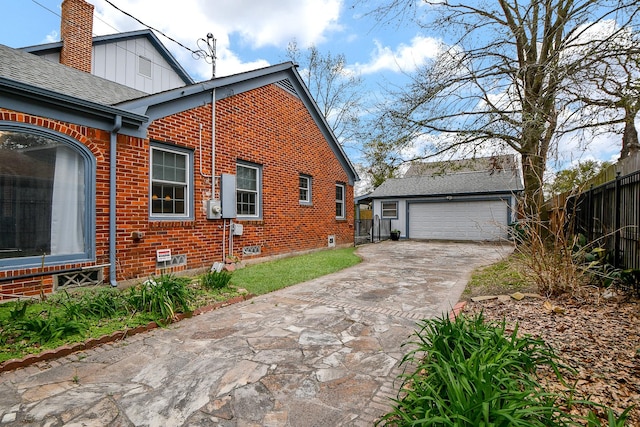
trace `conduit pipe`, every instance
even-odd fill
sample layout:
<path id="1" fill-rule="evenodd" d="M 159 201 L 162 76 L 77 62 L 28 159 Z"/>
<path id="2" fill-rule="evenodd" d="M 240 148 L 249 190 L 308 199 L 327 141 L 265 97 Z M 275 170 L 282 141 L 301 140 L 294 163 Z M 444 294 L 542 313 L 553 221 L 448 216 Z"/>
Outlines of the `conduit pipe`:
<path id="1" fill-rule="evenodd" d="M 109 272 L 109 279 L 111 286 L 115 287 L 119 286 L 116 280 L 116 264 L 117 233 L 116 210 L 117 202 L 116 198 L 117 182 L 117 175 L 116 171 L 117 163 L 117 135 L 122 126 L 122 116 L 117 115 L 114 121 L 114 125 L 110 134 L 110 173 L 109 192 L 110 196 L 109 205 L 109 261 L 110 265 Z"/>
<path id="2" fill-rule="evenodd" d="M 212 187 L 212 191 L 211 198 L 215 200 L 215 191 L 216 187 L 215 182 L 216 177 L 215 170 L 216 148 L 216 91 L 215 86 L 212 90 L 212 101 L 211 105 L 212 113 L 212 125 L 211 129 L 212 135 L 211 134 L 212 142 L 212 162 L 211 171 Z"/>

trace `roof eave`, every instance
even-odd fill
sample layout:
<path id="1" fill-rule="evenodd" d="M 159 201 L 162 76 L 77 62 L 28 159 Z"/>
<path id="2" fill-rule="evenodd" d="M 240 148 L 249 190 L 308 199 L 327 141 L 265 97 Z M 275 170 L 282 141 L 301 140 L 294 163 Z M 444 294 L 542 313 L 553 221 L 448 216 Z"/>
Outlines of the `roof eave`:
<path id="1" fill-rule="evenodd" d="M 13 110 L 78 124 L 78 119 L 82 118 L 81 124 L 108 131 L 112 130 L 114 121 L 117 116 L 122 117 L 122 128 L 120 132 L 131 136 L 145 136 L 141 129 L 148 120 L 146 116 L 137 114 L 110 106 L 100 104 L 30 85 L 6 78 L 0 76 L 0 95 L 4 98 L 2 106 Z"/>
<path id="2" fill-rule="evenodd" d="M 517 195 L 523 191 L 522 189 L 518 190 L 512 190 L 509 189 L 505 190 L 501 190 L 477 192 L 455 192 L 435 193 L 405 194 L 397 193 L 393 195 L 378 195 L 372 194 L 368 195 L 368 199 L 397 199 L 401 198 L 405 199 L 426 198 L 441 198 L 449 196 L 461 197 L 482 196 L 507 195 Z"/>

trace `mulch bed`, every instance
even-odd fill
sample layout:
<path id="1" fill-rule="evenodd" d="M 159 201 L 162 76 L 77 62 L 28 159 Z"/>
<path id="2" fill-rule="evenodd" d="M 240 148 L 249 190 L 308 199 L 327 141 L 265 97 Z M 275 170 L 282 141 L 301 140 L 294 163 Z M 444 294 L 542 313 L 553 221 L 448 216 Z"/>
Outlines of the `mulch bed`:
<path id="1" fill-rule="evenodd" d="M 640 427 L 640 299 L 626 295 L 619 295 L 607 299 L 594 295 L 587 297 L 554 299 L 528 298 L 518 301 L 512 299 L 500 301 L 496 299 L 467 303 L 464 311 L 467 315 L 483 312 L 486 319 L 500 321 L 504 318 L 511 329 L 518 323 L 519 333 L 541 338 L 551 346 L 565 363 L 576 371 L 572 374 L 565 374 L 566 381 L 576 389 L 575 398 L 589 400 L 610 407 L 618 414 L 628 407 L 635 405 L 627 425 Z M 543 383 L 547 383 L 551 389 L 562 389 L 561 385 L 550 372 L 542 371 Z M 587 410 L 583 407 L 577 406 L 571 410 L 584 415 Z M 605 412 L 601 410 L 596 413 L 604 422 L 606 418 Z"/>

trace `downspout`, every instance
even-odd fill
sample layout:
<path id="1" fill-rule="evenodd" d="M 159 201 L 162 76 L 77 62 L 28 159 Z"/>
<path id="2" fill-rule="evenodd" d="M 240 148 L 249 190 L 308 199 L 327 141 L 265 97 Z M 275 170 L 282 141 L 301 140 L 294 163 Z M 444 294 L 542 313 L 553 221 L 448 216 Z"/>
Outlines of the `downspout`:
<path id="1" fill-rule="evenodd" d="M 211 199 L 216 201 L 216 175 L 215 171 L 216 149 L 216 89 L 215 86 L 212 90 L 212 104 L 211 102 L 212 120 L 211 126 L 212 132 L 212 143 L 212 155 L 211 180 L 212 190 Z M 225 256 L 226 248 L 225 244 L 226 234 L 226 220 L 223 219 L 223 236 L 222 241 L 223 245 L 222 250 L 222 262 L 225 263 Z M 215 70 L 213 76 L 215 78 Z M 221 197 L 217 199 L 221 201 Z"/>
<path id="2" fill-rule="evenodd" d="M 216 197 L 215 192 L 216 186 L 215 181 L 216 177 L 215 170 L 216 146 L 216 90 L 214 87 L 212 90 L 212 137 L 212 163 L 211 168 L 212 192 L 211 197 L 213 201 Z"/>
<path id="3" fill-rule="evenodd" d="M 117 175 L 116 171 L 117 143 L 117 135 L 122 126 L 122 116 L 118 115 L 115 118 L 114 125 L 110 134 L 110 185 L 109 192 L 110 196 L 109 205 L 109 259 L 110 266 L 109 271 L 109 279 L 112 287 L 117 287 L 116 274 L 116 248 L 117 244 L 116 237 L 116 189 Z"/>

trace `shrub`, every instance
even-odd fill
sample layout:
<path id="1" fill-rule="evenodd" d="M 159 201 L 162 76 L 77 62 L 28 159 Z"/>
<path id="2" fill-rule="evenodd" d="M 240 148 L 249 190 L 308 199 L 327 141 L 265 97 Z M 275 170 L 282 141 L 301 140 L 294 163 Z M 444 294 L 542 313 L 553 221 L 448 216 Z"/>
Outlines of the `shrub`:
<path id="1" fill-rule="evenodd" d="M 407 343 L 414 347 L 402 360 L 406 372 L 411 366 L 411 371 L 402 375 L 403 383 L 392 410 L 378 422 L 393 426 L 450 426 L 461 427 L 490 426 L 580 426 L 598 427 L 602 425 L 592 411 L 585 417 L 566 412 L 576 403 L 600 408 L 604 407 L 594 402 L 573 400 L 571 390 L 555 393 L 548 392 L 538 381 L 536 373 L 540 367 L 551 368 L 562 385 L 567 386 L 561 372 L 569 369 L 561 364 L 553 349 L 542 340 L 528 336 L 519 337 L 517 325 L 509 335 L 506 330 L 506 322 L 487 324 L 482 313 L 473 317 L 459 316 L 452 322 L 448 317 L 419 321 L 420 329 L 414 334 L 417 340 Z M 610 408 L 606 408 L 609 427 L 624 425 L 631 408 L 626 409 L 618 418 Z"/>
<path id="2" fill-rule="evenodd" d="M 41 317 L 40 316 L 22 320 L 18 324 L 18 328 L 23 331 L 23 336 L 33 341 L 37 341 L 41 344 L 81 333 L 85 331 L 87 327 L 85 323 L 77 319 L 70 319 L 60 316 L 50 315 L 48 312 L 45 316 Z"/>
<path id="3" fill-rule="evenodd" d="M 505 334 L 505 323 L 498 325 L 487 325 L 481 314 L 473 318 L 459 316 L 454 323 L 447 318 L 421 321 L 419 330 L 415 335 L 418 339 L 410 344 L 418 346 L 404 357 L 402 364 L 417 367 L 413 373 L 405 374 L 401 394 L 396 400 L 394 409 L 383 418 L 387 425 L 458 426 L 546 426 L 563 425 L 563 414 L 553 406 L 560 396 L 542 391 L 536 380 L 535 371 L 540 364 L 550 366 L 561 377 L 556 357 L 551 349 L 543 341 L 529 337 L 517 337 L 517 328 L 510 334 Z"/>
<path id="4" fill-rule="evenodd" d="M 105 319 L 127 314 L 129 311 L 128 301 L 124 298 L 122 291 L 112 287 L 101 287 L 95 290 L 88 291 L 78 295 L 79 301 L 83 307 L 83 311 L 87 317 L 99 319 Z"/>
<path id="5" fill-rule="evenodd" d="M 216 290 L 221 289 L 226 287 L 231 279 L 231 273 L 224 271 L 212 271 L 208 272 L 201 276 L 200 280 L 200 284 L 205 288 L 211 290 Z"/>
<path id="6" fill-rule="evenodd" d="M 187 286 L 189 279 L 183 278 L 179 278 L 169 275 L 164 275 L 157 279 L 149 279 L 142 284 L 135 287 L 130 288 L 127 300 L 136 310 L 149 313 L 156 317 L 157 320 L 168 321 L 175 318 L 175 313 L 180 312 L 190 312 L 189 304 L 193 298 Z"/>

